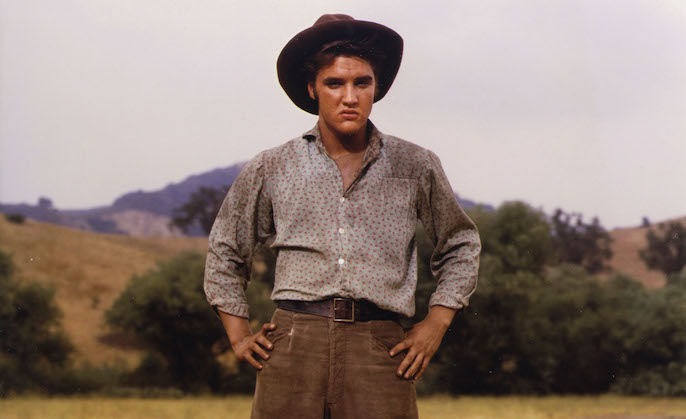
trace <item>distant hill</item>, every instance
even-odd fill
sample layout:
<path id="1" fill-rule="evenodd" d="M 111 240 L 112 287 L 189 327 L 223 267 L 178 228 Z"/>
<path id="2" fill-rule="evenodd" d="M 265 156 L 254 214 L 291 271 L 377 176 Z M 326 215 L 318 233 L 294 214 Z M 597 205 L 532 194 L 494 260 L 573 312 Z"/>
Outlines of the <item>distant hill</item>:
<path id="1" fill-rule="evenodd" d="M 178 183 L 172 183 L 160 190 L 147 192 L 140 190 L 124 194 L 108 206 L 77 210 L 61 210 L 54 208 L 49 200 L 41 199 L 37 205 L 19 204 L 0 204 L 0 212 L 21 214 L 34 220 L 62 225 L 86 231 L 123 234 L 141 237 L 170 236 L 183 236 L 183 232 L 169 226 L 174 209 L 185 203 L 196 190 L 202 186 L 217 188 L 231 185 L 246 163 L 239 163 L 228 167 L 216 169 L 203 173 L 190 176 Z"/>
<path id="2" fill-rule="evenodd" d="M 144 211 L 159 215 L 171 217 L 174 209 L 185 203 L 196 190 L 203 186 L 217 188 L 231 185 L 246 163 L 244 162 L 225 168 L 212 170 L 201 174 L 189 176 L 181 182 L 169 185 L 160 190 L 151 192 L 137 191 L 126 194 L 116 199 L 110 208 L 115 211 L 132 210 Z"/>
<path id="3" fill-rule="evenodd" d="M 41 199 L 37 205 L 21 204 L 0 204 L 0 212 L 20 214 L 37 221 L 53 223 L 87 231 L 122 234 L 141 237 L 170 236 L 180 236 L 185 235 L 178 229 L 169 226 L 174 209 L 185 203 L 196 190 L 202 187 L 222 188 L 232 184 L 246 163 L 242 162 L 225 168 L 220 168 L 199 174 L 190 176 L 178 183 L 172 183 L 157 191 L 144 191 L 140 190 L 124 194 L 108 206 L 78 210 L 62 210 L 54 208 L 49 200 Z M 474 201 L 456 196 L 463 208 L 470 209 L 478 204 Z M 202 231 L 196 230 L 189 233 L 200 236 Z M 486 208 L 493 209 L 490 205 L 480 204 Z"/>

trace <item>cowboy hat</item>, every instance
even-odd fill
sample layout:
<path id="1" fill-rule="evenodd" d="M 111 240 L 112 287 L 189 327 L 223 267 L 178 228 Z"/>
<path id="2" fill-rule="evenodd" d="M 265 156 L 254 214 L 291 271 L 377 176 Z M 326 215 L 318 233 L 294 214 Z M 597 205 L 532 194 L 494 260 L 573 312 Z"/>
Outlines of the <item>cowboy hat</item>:
<path id="1" fill-rule="evenodd" d="M 403 40 L 396 32 L 389 28 L 374 22 L 356 20 L 348 15 L 338 14 L 324 14 L 316 21 L 313 26 L 300 32 L 288 42 L 279 55 L 277 62 L 277 71 L 280 84 L 286 93 L 296 106 L 312 114 L 318 114 L 318 103 L 310 97 L 307 88 L 308 77 L 304 67 L 305 61 L 312 55 L 320 51 L 323 46 L 333 41 L 363 38 L 369 38 L 373 49 L 377 49 L 385 54 L 385 58 L 379 71 L 376 75 L 378 88 L 374 102 L 383 98 L 388 91 L 398 71 L 402 57 L 403 45 Z"/>

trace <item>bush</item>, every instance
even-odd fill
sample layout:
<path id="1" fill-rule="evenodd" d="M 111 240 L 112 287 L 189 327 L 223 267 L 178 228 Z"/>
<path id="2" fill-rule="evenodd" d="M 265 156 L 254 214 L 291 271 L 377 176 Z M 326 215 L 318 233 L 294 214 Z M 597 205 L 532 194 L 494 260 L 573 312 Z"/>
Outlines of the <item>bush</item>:
<path id="1" fill-rule="evenodd" d="M 686 314 L 686 287 L 673 285 L 660 290 L 648 290 L 627 276 L 616 276 L 604 282 L 588 274 L 584 268 L 574 265 L 560 265 L 541 276 L 526 271 L 513 274 L 497 273 L 482 277 L 478 293 L 474 294 L 470 307 L 461 318 L 454 322 L 435 358 L 436 374 L 428 377 L 435 382 L 422 384 L 424 389 L 440 389 L 454 393 L 537 394 L 566 393 L 602 393 L 610 390 L 633 394 L 682 395 L 686 375 L 686 330 L 682 327 Z"/>
<path id="2" fill-rule="evenodd" d="M 68 357 L 74 348 L 61 328 L 61 312 L 54 300 L 54 290 L 36 282 L 29 282 L 25 284 L 18 284 L 12 277 L 14 269 L 10 256 L 0 251 L 0 397 L 23 391 L 46 391 L 51 392 L 59 389 L 63 380 L 68 374 Z"/>
<path id="3" fill-rule="evenodd" d="M 125 385 L 162 388 L 175 387 L 185 392 L 222 391 L 231 386 L 228 382 L 238 378 L 219 363 L 213 348 L 229 348 L 228 339 L 220 321 L 208 304 L 203 290 L 204 256 L 193 253 L 184 253 L 170 261 L 158 263 L 158 267 L 141 276 L 135 276 L 105 315 L 107 323 L 113 327 L 133 333 L 149 344 L 152 351 L 131 374 L 125 378 Z"/>
<path id="4" fill-rule="evenodd" d="M 77 390 L 71 393 L 98 393 L 109 392 L 121 386 L 125 376 L 128 372 L 127 367 L 125 362 L 120 360 L 109 363 L 105 363 L 98 365 L 94 365 L 89 362 L 85 362 L 76 368 L 72 369 L 72 387 Z"/>
<path id="5" fill-rule="evenodd" d="M 24 224 L 25 220 L 25 216 L 23 214 L 17 213 L 7 213 L 9 214 L 5 214 L 5 217 L 8 222 L 15 224 Z"/>

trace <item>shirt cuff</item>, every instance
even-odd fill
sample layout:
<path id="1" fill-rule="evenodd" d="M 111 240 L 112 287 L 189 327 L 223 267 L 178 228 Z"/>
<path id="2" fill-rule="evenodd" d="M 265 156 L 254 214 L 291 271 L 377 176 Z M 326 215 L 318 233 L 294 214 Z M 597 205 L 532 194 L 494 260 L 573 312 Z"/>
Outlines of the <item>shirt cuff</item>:
<path id="1" fill-rule="evenodd" d="M 249 317 L 249 308 L 248 304 L 242 303 L 236 303 L 226 302 L 224 303 L 216 304 L 212 304 L 211 306 L 217 316 L 221 318 L 219 312 L 220 311 L 232 315 L 248 319 Z"/>
<path id="2" fill-rule="evenodd" d="M 443 293 L 439 292 L 435 292 L 431 297 L 429 303 L 430 308 L 436 305 L 444 306 L 453 309 L 458 310 L 468 306 L 469 304 L 469 298 L 462 295 L 450 295 Z"/>

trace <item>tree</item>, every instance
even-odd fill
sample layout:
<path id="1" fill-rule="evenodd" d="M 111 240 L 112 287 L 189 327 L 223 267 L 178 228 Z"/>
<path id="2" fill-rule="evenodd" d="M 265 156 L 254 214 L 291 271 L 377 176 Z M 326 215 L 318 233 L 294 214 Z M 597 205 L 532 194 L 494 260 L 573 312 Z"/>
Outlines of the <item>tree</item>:
<path id="1" fill-rule="evenodd" d="M 45 210 L 52 210 L 54 209 L 53 205 L 52 200 L 46 197 L 40 197 L 38 203 L 38 207 Z"/>
<path id="2" fill-rule="evenodd" d="M 659 223 L 656 230 L 651 228 L 646 234 L 647 246 L 639 251 L 639 255 L 650 269 L 659 270 L 667 274 L 674 274 L 680 272 L 686 265 L 686 227 L 681 223 L 677 222 Z"/>
<path id="3" fill-rule="evenodd" d="M 10 256 L 0 251 L 0 397 L 11 391 L 36 390 L 52 390 L 60 385 L 59 376 L 64 374 L 68 359 L 73 347 L 62 330 L 60 322 L 62 314 L 54 300 L 54 290 L 36 282 L 20 284 L 13 279 L 14 268 Z"/>
<path id="4" fill-rule="evenodd" d="M 225 372 L 216 359 L 213 347 L 228 348 L 228 343 L 224 329 L 207 302 L 203 290 L 204 256 L 194 253 L 184 253 L 170 261 L 159 263 L 157 267 L 140 276 L 135 276 L 104 315 L 109 326 L 133 333 L 149 345 L 153 352 L 144 361 L 137 370 L 139 381 L 133 384 L 147 386 L 174 386 L 186 391 L 221 390 L 224 386 Z"/>
<path id="5" fill-rule="evenodd" d="M 605 262 L 611 258 L 612 254 L 610 246 L 612 241 L 610 235 L 595 216 L 590 224 L 585 223 L 581 214 L 577 213 L 568 214 L 557 208 L 551 219 L 552 235 L 552 245 L 559 263 L 568 263 L 581 265 L 591 273 L 596 273 L 606 269 Z"/>
<path id="6" fill-rule="evenodd" d="M 201 228 L 205 235 L 209 233 L 230 185 L 223 188 L 215 188 L 202 186 L 192 194 L 188 201 L 180 207 L 175 209 L 171 224 L 180 228 L 186 233 L 190 231 L 194 228 Z"/>
<path id="7" fill-rule="evenodd" d="M 479 230 L 482 243 L 482 254 L 490 256 L 492 262 L 498 264 L 504 272 L 513 273 L 520 270 L 534 272 L 541 272 L 544 266 L 550 259 L 550 227 L 543 212 L 535 209 L 523 202 L 514 201 L 502 204 L 495 212 L 477 208 L 468 213 L 476 224 Z"/>

